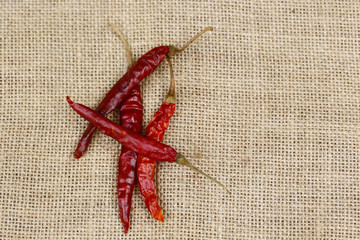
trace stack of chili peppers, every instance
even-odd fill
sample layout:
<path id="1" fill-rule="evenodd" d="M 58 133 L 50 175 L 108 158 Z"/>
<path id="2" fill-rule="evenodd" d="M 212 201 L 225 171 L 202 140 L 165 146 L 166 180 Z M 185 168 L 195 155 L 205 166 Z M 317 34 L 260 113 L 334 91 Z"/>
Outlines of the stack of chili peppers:
<path id="1" fill-rule="evenodd" d="M 113 138 L 123 145 L 119 159 L 118 197 L 120 217 L 124 227 L 124 232 L 128 233 L 132 194 L 136 178 L 139 185 L 141 195 L 149 211 L 153 218 L 160 221 L 164 221 L 163 215 L 160 207 L 158 203 L 153 180 L 156 161 L 163 161 L 174 162 L 186 166 L 210 179 L 223 187 L 229 192 L 227 188 L 219 182 L 213 178 L 199 170 L 188 162 L 185 157 L 169 146 L 161 143 L 163 139 L 165 132 L 169 125 L 169 121 L 175 110 L 175 84 L 174 75 L 171 62 L 171 57 L 182 52 L 203 33 L 213 29 L 210 27 L 206 28 L 192 39 L 180 49 L 172 46 L 160 46 L 151 50 L 139 58 L 137 62 L 133 63 L 132 56 L 129 45 L 121 33 L 112 25 L 113 28 L 121 38 L 127 50 L 127 57 L 129 65 L 129 69 L 125 74 L 109 91 L 99 105 L 96 111 L 85 106 L 72 101 L 67 97 L 68 104 L 81 116 L 90 122 L 82 137 L 79 142 L 74 154 L 74 158 L 80 158 L 85 152 L 91 141 L 94 132 L 96 128 L 104 134 Z M 145 136 L 141 136 L 142 128 L 142 102 L 139 83 L 156 69 L 165 58 L 167 58 L 170 70 L 171 79 L 168 93 L 164 101 L 147 126 L 145 130 Z M 120 108 L 120 125 L 109 120 L 105 116 L 117 108 Z"/>

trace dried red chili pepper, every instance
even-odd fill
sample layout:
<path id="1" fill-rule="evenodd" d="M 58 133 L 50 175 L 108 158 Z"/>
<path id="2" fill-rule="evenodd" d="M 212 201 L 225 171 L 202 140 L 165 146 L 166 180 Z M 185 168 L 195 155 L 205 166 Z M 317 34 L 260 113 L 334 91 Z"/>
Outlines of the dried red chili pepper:
<path id="1" fill-rule="evenodd" d="M 155 169 L 156 159 L 150 159 L 142 155 L 138 155 L 137 164 L 137 176 L 140 192 L 145 203 L 149 211 L 153 218 L 160 221 L 164 221 L 162 212 L 157 200 L 156 190 L 154 184 L 153 180 Z M 165 132 L 169 125 L 169 120 L 173 115 L 175 111 L 175 81 L 171 61 L 169 57 L 167 58 L 169 65 L 171 78 L 170 83 L 169 91 L 165 99 L 160 108 L 154 115 L 147 126 L 145 136 L 149 138 L 157 141 L 162 142 Z"/>
<path id="2" fill-rule="evenodd" d="M 124 232 L 127 233 L 129 228 L 129 222 L 131 206 L 131 201 L 136 178 L 136 174 L 137 154 L 133 151 L 123 146 L 121 152 L 119 159 L 119 167 L 118 184 L 117 188 L 120 217 L 124 227 Z M 142 120 L 142 104 L 139 84 L 132 92 L 132 93 L 122 104 L 120 108 L 120 112 L 121 126 L 136 133 L 141 134 Z"/>
<path id="3" fill-rule="evenodd" d="M 67 100 L 69 104 L 78 114 L 91 123 L 102 133 L 115 139 L 125 147 L 137 153 L 162 161 L 174 162 L 178 159 L 185 158 L 180 154 L 178 154 L 174 148 L 150 139 L 145 137 L 141 135 L 125 129 L 118 124 L 115 123 L 103 116 L 99 113 L 81 104 L 76 103 L 70 100 L 71 99 L 67 96 Z"/>
<path id="4" fill-rule="evenodd" d="M 144 78 L 152 73 L 162 61 L 169 50 L 169 48 L 165 46 L 161 46 L 153 49 L 148 52 L 139 59 L 130 69 L 111 89 L 106 95 L 99 105 L 97 111 L 102 115 L 106 115 L 111 112 L 123 101 L 124 101 L 138 83 L 140 83 Z M 83 155 L 91 141 L 93 134 L 96 129 L 95 125 L 89 124 L 78 144 L 76 151 L 75 149 L 74 157 L 79 158 Z"/>
<path id="5" fill-rule="evenodd" d="M 118 166 L 119 169 L 118 174 L 118 183 L 117 188 L 119 211 L 121 220 L 124 227 L 124 232 L 127 233 L 129 229 L 129 222 L 132 196 L 136 178 L 136 172 L 137 154 L 131 150 L 124 147 L 122 147 Z M 120 123 L 123 128 L 141 134 L 142 126 L 142 115 L 143 108 L 139 83 L 132 91 L 131 93 L 120 106 Z M 129 69 L 133 63 L 133 60 L 129 44 L 121 32 L 112 25 L 111 26 L 121 39 L 124 45 L 125 45 Z"/>
<path id="6" fill-rule="evenodd" d="M 230 193 L 228 189 L 222 184 L 215 179 L 198 169 L 187 161 L 185 157 L 170 146 L 164 144 L 148 138 L 127 130 L 103 116 L 94 110 L 83 105 L 74 102 L 67 96 L 67 101 L 69 104 L 78 114 L 98 128 L 100 132 L 115 139 L 125 147 L 137 153 L 147 157 L 151 159 L 155 159 L 161 161 L 175 162 L 181 165 L 184 165 L 201 174 L 216 183 L 223 187 L 228 193 Z"/>
<path id="7" fill-rule="evenodd" d="M 99 105 L 97 111 L 102 115 L 106 115 L 115 109 L 131 92 L 131 90 L 147 76 L 151 74 L 163 60 L 167 53 L 170 57 L 183 51 L 203 33 L 209 30 L 212 30 L 212 27 L 208 27 L 192 39 L 180 49 L 172 46 L 163 46 L 157 47 L 151 50 L 141 57 L 133 66 L 111 89 L 106 95 Z M 87 148 L 91 141 L 94 132 L 96 128 L 93 124 L 89 124 L 78 144 L 78 145 L 74 153 L 74 158 L 80 158 L 85 152 Z"/>

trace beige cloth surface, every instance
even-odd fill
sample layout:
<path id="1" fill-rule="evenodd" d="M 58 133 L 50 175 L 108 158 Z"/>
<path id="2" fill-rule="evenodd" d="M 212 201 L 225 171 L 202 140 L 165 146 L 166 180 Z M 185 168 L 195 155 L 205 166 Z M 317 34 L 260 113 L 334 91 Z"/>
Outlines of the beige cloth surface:
<path id="1" fill-rule="evenodd" d="M 175 1 L 1 1 L 1 90 L 0 239 L 324 239 L 360 239 L 359 154 L 360 132 L 360 5 L 358 0 L 348 1 Z M 116 193 L 117 167 L 120 144 L 97 132 L 87 154 L 77 161 L 71 156 L 87 123 L 68 107 L 64 96 L 69 95 L 73 100 L 95 108 L 109 89 L 127 70 L 126 57 L 122 43 L 109 26 L 109 22 L 115 23 L 126 35 L 136 59 L 155 46 L 172 44 L 179 47 L 206 26 L 213 26 L 215 31 L 207 33 L 187 50 L 173 59 L 177 85 L 177 111 L 171 122 L 164 141 L 186 155 L 191 162 L 224 183 L 232 192 L 231 197 L 211 182 L 183 167 L 168 163 L 159 163 L 155 179 L 166 222 L 160 223 L 151 218 L 137 188 L 134 192 L 129 235 L 125 235 L 119 218 Z M 141 84 L 144 103 L 144 126 L 158 108 L 167 92 L 169 77 L 167 64 L 163 64 Z M 117 112 L 108 116 L 116 122 L 119 118 Z"/>

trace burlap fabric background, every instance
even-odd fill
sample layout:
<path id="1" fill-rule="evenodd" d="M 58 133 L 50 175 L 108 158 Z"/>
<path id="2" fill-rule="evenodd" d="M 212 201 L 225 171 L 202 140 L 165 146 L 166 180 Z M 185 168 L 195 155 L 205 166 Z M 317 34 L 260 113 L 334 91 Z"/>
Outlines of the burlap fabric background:
<path id="1" fill-rule="evenodd" d="M 245 1 L 123 1 L 1 1 L 1 92 L 0 239 L 295 239 L 360 239 L 359 159 L 360 81 L 360 1 Z M 226 195 L 222 189 L 187 169 L 174 164 L 162 163 L 157 167 L 156 181 L 165 219 L 164 223 L 155 222 L 148 213 L 137 188 L 134 193 L 130 233 L 125 237 L 119 218 L 116 193 L 117 167 L 120 145 L 112 139 L 97 133 L 87 154 L 79 160 L 72 159 L 72 153 L 87 123 L 71 110 L 64 99 L 68 94 L 73 100 L 94 108 L 110 88 L 127 69 L 124 47 L 109 26 L 109 22 L 115 23 L 128 38 L 136 59 L 155 46 L 170 44 L 180 46 L 201 29 L 213 25 L 216 31 L 207 33 L 184 53 L 173 60 L 177 82 L 177 110 L 164 140 L 186 155 L 192 163 L 214 176 L 230 188 L 232 196 Z M 144 126 L 158 108 L 167 92 L 169 76 L 167 65 L 163 64 L 142 85 L 145 111 Z M 118 122 L 118 111 L 108 117 Z"/>

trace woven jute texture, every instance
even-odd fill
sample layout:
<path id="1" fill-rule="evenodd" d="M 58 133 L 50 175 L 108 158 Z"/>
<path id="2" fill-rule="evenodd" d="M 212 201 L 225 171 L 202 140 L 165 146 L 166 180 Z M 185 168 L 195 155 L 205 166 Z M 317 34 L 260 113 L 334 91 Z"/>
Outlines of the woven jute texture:
<path id="1" fill-rule="evenodd" d="M 360 1 L 272 1 L 268 0 L 212 1 L 16 1 L 4 0 L 1 4 L 1 86 L 0 239 L 276 239 L 360 239 L 360 152 Z M 108 24 L 114 22 L 130 42 L 135 59 L 154 47 L 162 45 L 180 46 L 205 27 L 213 25 L 214 31 L 205 34 L 182 54 L 173 58 L 177 89 L 177 109 L 163 141 L 187 156 L 191 162 L 226 185 L 233 193 L 229 195 L 216 185 L 184 167 L 168 163 L 158 163 L 155 180 L 165 222 L 157 222 L 151 218 L 136 186 L 134 192 L 129 233 L 125 236 L 119 217 L 116 191 L 118 159 L 121 147 L 116 141 L 97 132 L 85 156 L 76 161 L 71 155 L 88 123 L 70 109 L 65 100 L 67 94 L 75 101 L 95 109 L 110 88 L 126 72 L 127 64 L 124 46 Z M 165 62 L 141 83 L 144 105 L 144 127 L 159 107 L 168 89 L 169 71 Z M 118 122 L 120 113 L 116 111 L 107 117 Z"/>

